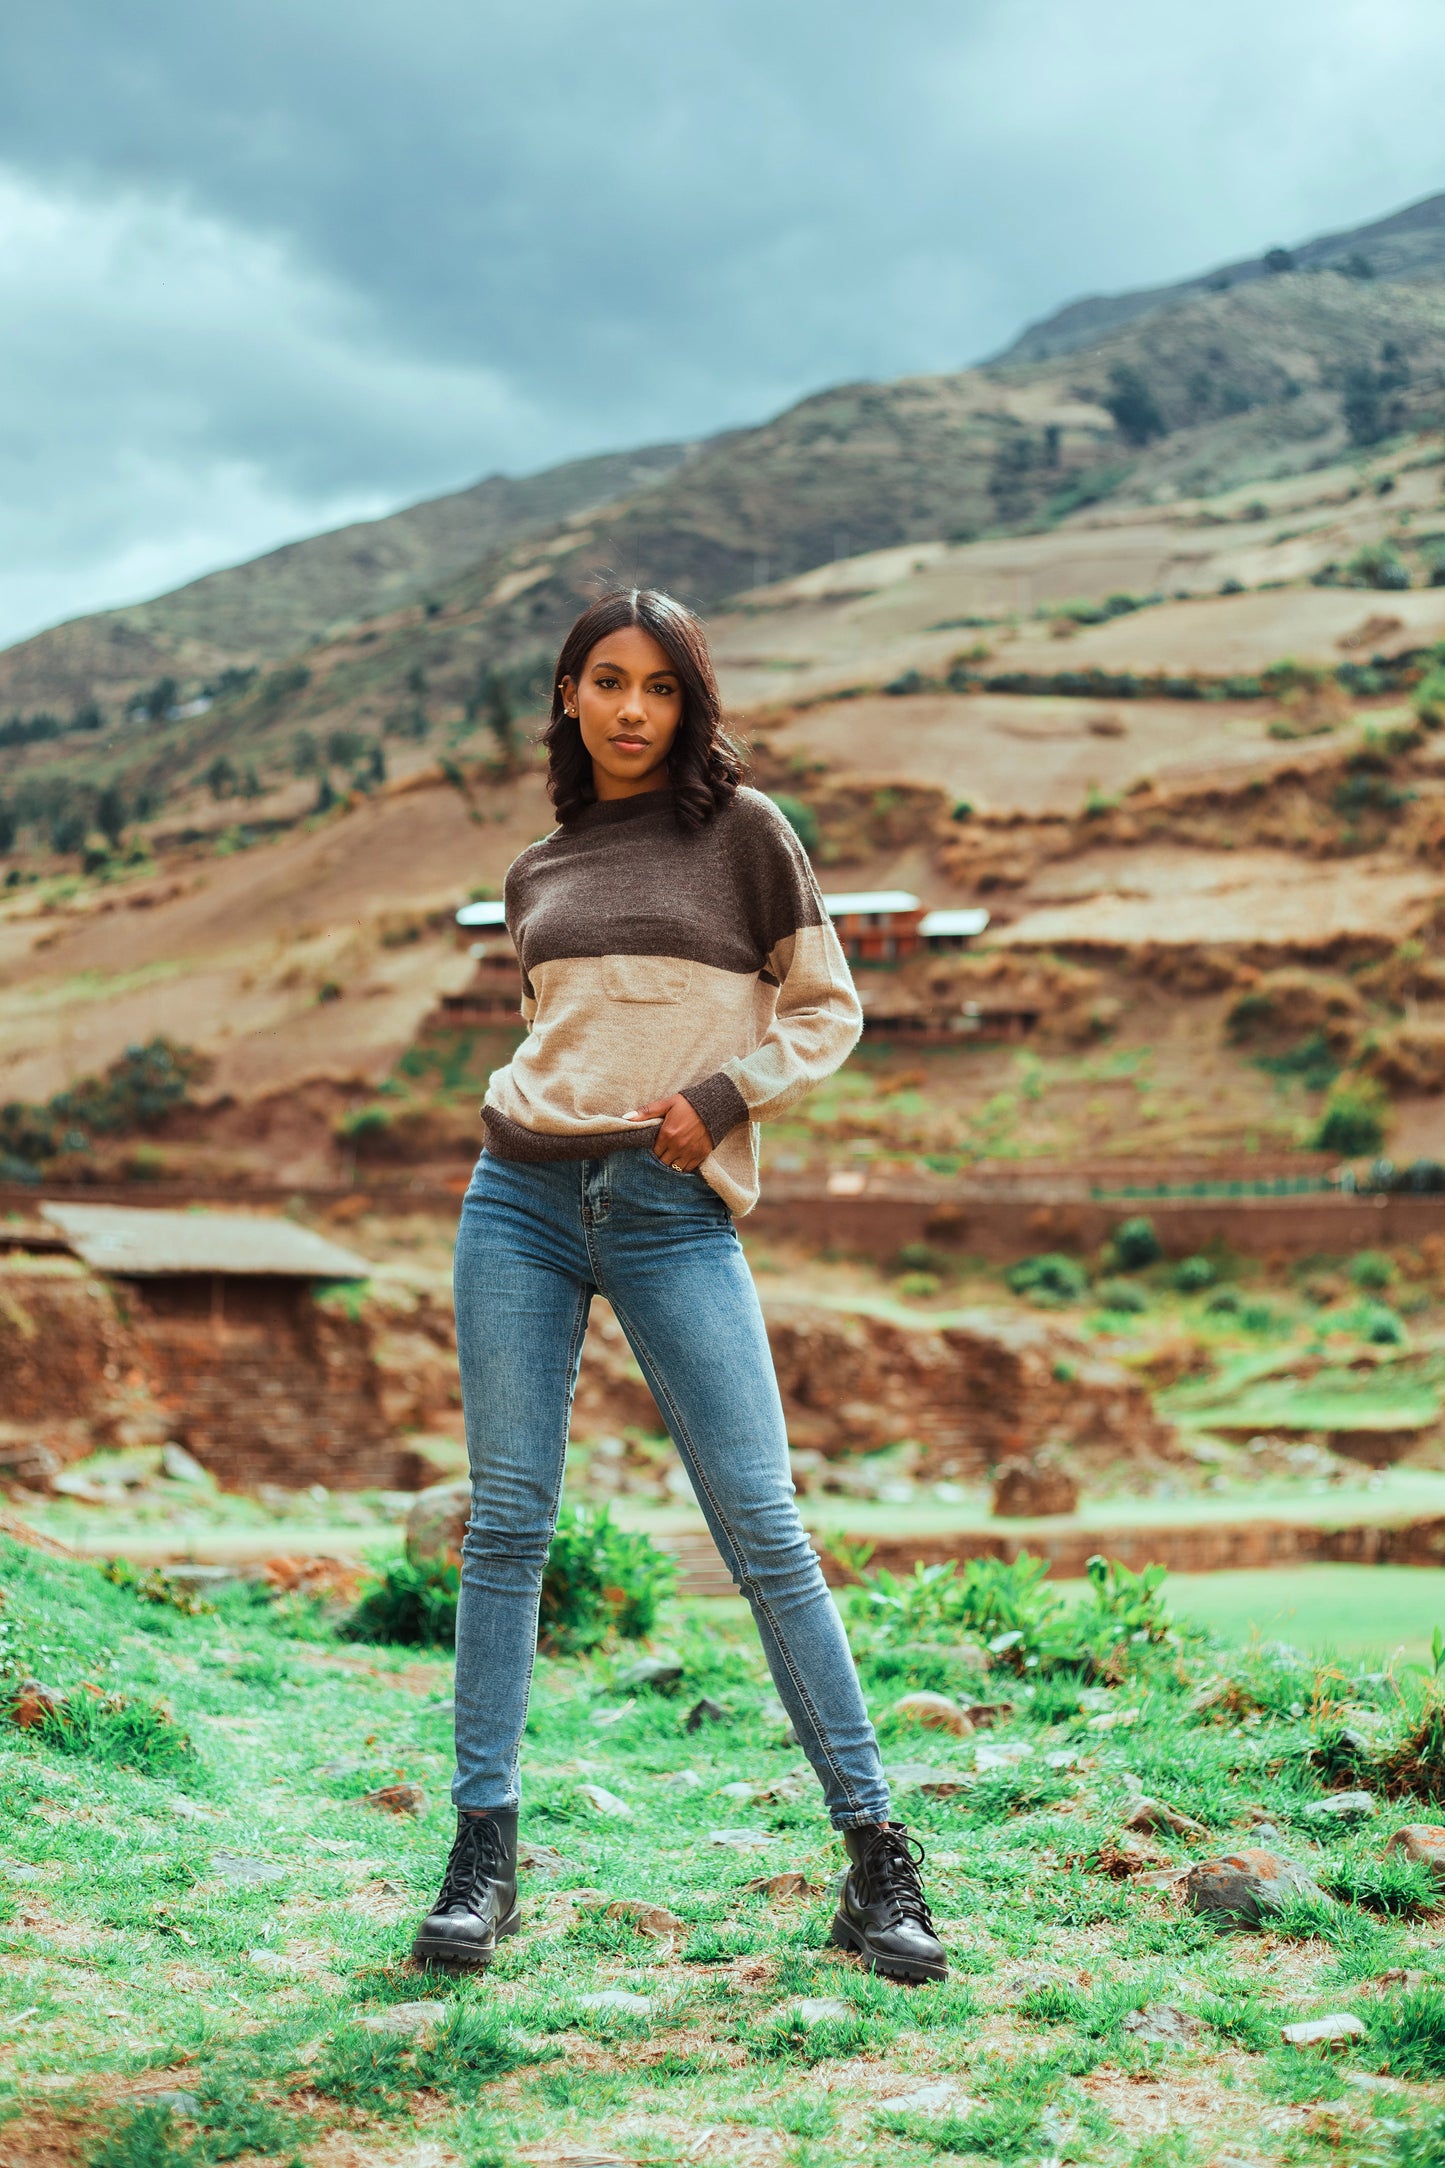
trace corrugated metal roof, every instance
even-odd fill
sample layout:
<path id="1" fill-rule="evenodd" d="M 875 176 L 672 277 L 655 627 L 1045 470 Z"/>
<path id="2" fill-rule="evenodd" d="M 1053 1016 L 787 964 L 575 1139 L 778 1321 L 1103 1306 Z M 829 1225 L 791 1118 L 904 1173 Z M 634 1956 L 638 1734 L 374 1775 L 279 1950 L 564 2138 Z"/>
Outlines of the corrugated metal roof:
<path id="1" fill-rule="evenodd" d="M 973 936 L 985 930 L 990 922 L 990 912 L 984 907 L 966 908 L 937 909 L 926 913 L 920 923 L 919 933 L 925 939 L 949 936 Z"/>
<path id="2" fill-rule="evenodd" d="M 455 915 L 456 923 L 463 928 L 497 927 L 505 926 L 505 904 L 499 901 L 482 901 L 470 903 L 458 909 Z"/>
<path id="3" fill-rule="evenodd" d="M 76 1252 L 92 1269 L 124 1276 L 199 1273 L 353 1279 L 366 1278 L 372 1269 L 363 1258 L 286 1219 L 202 1211 L 190 1212 L 111 1206 L 57 1203 L 41 1205 L 42 1215 L 61 1229 Z"/>
<path id="4" fill-rule="evenodd" d="M 899 890 L 879 890 L 823 895 L 822 900 L 831 917 L 885 913 L 907 913 L 919 909 L 919 898 L 911 893 Z"/>

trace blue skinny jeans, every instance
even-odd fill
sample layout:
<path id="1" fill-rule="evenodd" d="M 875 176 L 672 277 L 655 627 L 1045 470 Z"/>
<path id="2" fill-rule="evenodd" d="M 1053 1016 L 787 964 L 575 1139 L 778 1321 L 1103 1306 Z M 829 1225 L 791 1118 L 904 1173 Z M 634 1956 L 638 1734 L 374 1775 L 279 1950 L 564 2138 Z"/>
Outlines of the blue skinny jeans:
<path id="1" fill-rule="evenodd" d="M 719 1552 L 751 1606 L 777 1692 L 821 1781 L 832 1822 L 840 1827 L 888 1820 L 888 1789 L 842 1624 L 796 1509 L 781 1403 L 757 1295 L 728 1209 L 701 1176 L 671 1170 L 645 1145 L 594 1159 L 522 1164 L 482 1152 L 463 1204 L 454 1267 L 458 1346 L 472 1489 L 471 1514 L 463 1545 L 456 1662 L 456 1806 L 465 1809 L 512 1808 L 519 1802 L 519 1758 L 535 1651 L 542 1570 L 558 1512 L 571 1405 L 592 1296 L 609 1301 L 677 1445 Z"/>

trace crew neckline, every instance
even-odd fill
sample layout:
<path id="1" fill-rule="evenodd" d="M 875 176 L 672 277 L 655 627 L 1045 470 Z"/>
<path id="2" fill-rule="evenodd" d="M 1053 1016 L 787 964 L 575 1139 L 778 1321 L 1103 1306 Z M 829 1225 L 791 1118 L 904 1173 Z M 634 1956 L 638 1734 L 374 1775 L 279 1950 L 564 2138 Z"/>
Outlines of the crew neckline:
<path id="1" fill-rule="evenodd" d="M 572 825 L 574 829 L 607 825 L 640 817 L 654 810 L 672 812 L 675 794 L 669 785 L 661 789 L 634 794 L 620 799 L 592 802 Z"/>

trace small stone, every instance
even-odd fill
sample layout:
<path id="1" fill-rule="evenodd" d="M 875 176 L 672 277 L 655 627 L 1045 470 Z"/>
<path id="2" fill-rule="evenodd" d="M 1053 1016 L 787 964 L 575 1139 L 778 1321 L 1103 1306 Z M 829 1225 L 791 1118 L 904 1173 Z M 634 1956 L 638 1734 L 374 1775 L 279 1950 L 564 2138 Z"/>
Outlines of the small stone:
<path id="1" fill-rule="evenodd" d="M 1132 1727 L 1138 1723 L 1141 1711 L 1136 1707 L 1104 1711 L 1087 1719 L 1086 1728 L 1091 1732 L 1109 1732 Z"/>
<path id="2" fill-rule="evenodd" d="M 1200 2021 L 1174 2006 L 1164 2003 L 1153 2003 L 1132 2012 L 1123 2019 L 1123 2029 L 1137 2039 L 1149 2044 L 1188 2045 L 1200 2036 L 1202 2029 Z"/>
<path id="3" fill-rule="evenodd" d="M 632 1811 L 630 1805 L 613 1792 L 598 1784 L 585 1783 L 578 1787 L 580 1796 L 594 1812 L 607 1817 L 621 1819 L 631 1819 Z"/>
<path id="4" fill-rule="evenodd" d="M 680 1661 L 654 1657 L 643 1659 L 632 1665 L 617 1678 L 615 1684 L 618 1691 L 627 1692 L 650 1691 L 662 1694 L 672 1694 L 681 1683 L 684 1675 L 684 1666 Z"/>
<path id="5" fill-rule="evenodd" d="M 657 1780 L 663 1788 L 688 1790 L 700 1788 L 702 1780 L 696 1771 L 689 1768 L 667 1773 Z"/>
<path id="6" fill-rule="evenodd" d="M 1362 2072 L 1348 2072 L 1343 2075 L 1342 2082 L 1358 2090 L 1373 2093 L 1394 2093 L 1405 2090 L 1402 2081 L 1385 2076 Z"/>
<path id="7" fill-rule="evenodd" d="M 395 2004 L 360 2017 L 357 2022 L 364 2028 L 376 2033 L 399 2036 L 412 2036 L 440 2022 L 447 2015 L 448 2004 L 437 2001 L 415 2001 Z"/>
<path id="8" fill-rule="evenodd" d="M 1363 2038 L 1367 2029 L 1362 2020 L 1351 2014 L 1338 2013 L 1281 2027 L 1281 2037 L 1287 2045 L 1298 2048 L 1323 2047 L 1342 2049 L 1354 2041 Z"/>
<path id="9" fill-rule="evenodd" d="M 338 1760 L 318 1767 L 315 1773 L 318 1778 L 329 1781 L 340 1781 L 355 1777 L 360 1774 L 366 1765 L 356 1760 Z"/>
<path id="10" fill-rule="evenodd" d="M 1403 1825 L 1391 1835 L 1385 1847 L 1386 1854 L 1399 1854 L 1408 1861 L 1426 1866 L 1439 1886 L 1445 1887 L 1445 1826 L 1425 1824 Z"/>
<path id="11" fill-rule="evenodd" d="M 1384 1987 L 1398 1987 L 1411 1991 L 1425 1985 L 1428 1976 L 1422 1968 L 1396 1968 L 1387 1969 L 1375 1977 L 1375 1984 Z"/>
<path id="12" fill-rule="evenodd" d="M 982 1772 L 1013 1768 L 1032 1757 L 1033 1748 L 1026 1741 L 989 1741 L 980 1743 L 975 1750 L 975 1768 Z"/>
<path id="13" fill-rule="evenodd" d="M 1126 1829 L 1155 1831 L 1201 1839 L 1210 1835 L 1204 1825 L 1161 1802 L 1145 1796 L 1137 1799 L 1124 1824 Z"/>
<path id="14" fill-rule="evenodd" d="M 518 1866 L 525 1871 L 549 1876 L 559 1874 L 568 1870 L 570 1864 L 559 1851 L 544 1844 L 523 1844 L 518 1851 Z"/>
<path id="15" fill-rule="evenodd" d="M 162 1474 L 173 1481 L 191 1484 L 211 1485 L 212 1481 L 210 1474 L 182 1445 L 171 1441 L 162 1447 L 160 1465 Z"/>
<path id="16" fill-rule="evenodd" d="M 134 2096 L 134 2104 L 139 2106 L 166 2107 L 176 2114 L 190 2118 L 196 2117 L 200 2111 L 201 2104 L 198 2094 L 183 2090 L 169 2090 Z"/>
<path id="17" fill-rule="evenodd" d="M 617 1989 L 608 1989 L 589 1993 L 576 1998 L 576 2008 L 589 2012 L 629 2014 L 643 2016 L 650 2014 L 653 2007 L 651 1998 Z"/>
<path id="18" fill-rule="evenodd" d="M 418 1816 L 425 1812 L 426 1801 L 424 1792 L 420 1786 L 408 1783 L 396 1783 L 369 1792 L 361 1796 L 359 1803 L 373 1810 L 399 1816 Z"/>
<path id="19" fill-rule="evenodd" d="M 8 1860 L 0 1860 L 0 1875 L 11 1882 L 20 1883 L 29 1883 L 42 1879 L 41 1870 L 33 1866 Z"/>
<path id="20" fill-rule="evenodd" d="M 754 1850 L 767 1848 L 773 1840 L 765 1834 L 747 1829 L 722 1829 L 709 1832 L 708 1842 L 714 1846 L 738 1850 Z"/>
<path id="21" fill-rule="evenodd" d="M 771 1875 L 755 1877 L 741 1885 L 746 1891 L 765 1894 L 777 1901 L 817 1895 L 817 1887 L 811 1883 L 803 1873 L 796 1871 L 785 1871 Z"/>
<path id="22" fill-rule="evenodd" d="M 742 1800 L 752 1800 L 756 1795 L 758 1787 L 752 1780 L 744 1780 L 729 1783 L 721 1788 L 719 1796 Z"/>
<path id="23" fill-rule="evenodd" d="M 926 1728 L 941 1730 L 960 1737 L 970 1735 L 974 1728 L 970 1714 L 956 1701 L 941 1692 L 917 1691 L 904 1696 L 893 1706 L 893 1717 L 910 1720 Z"/>
<path id="24" fill-rule="evenodd" d="M 967 1788 L 968 1779 L 964 1776 L 927 1763 L 906 1762 L 885 1766 L 884 1774 L 891 1788 L 900 1792 L 916 1789 L 931 1797 L 951 1797 Z"/>
<path id="25" fill-rule="evenodd" d="M 727 1711 L 715 1701 L 703 1696 L 689 1710 L 684 1727 L 687 1733 L 694 1733 L 707 1723 L 723 1723 L 727 1721 Z"/>
<path id="26" fill-rule="evenodd" d="M 64 1697 L 47 1688 L 34 1678 L 23 1680 L 10 1696 L 6 1712 L 12 1724 L 21 1729 L 37 1728 L 63 1706 Z"/>
<path id="27" fill-rule="evenodd" d="M 972 2112 L 978 2105 L 977 2101 L 965 2093 L 962 2087 L 951 2079 L 937 2079 L 903 2095 L 887 2097 L 881 2104 L 890 2113 L 949 2116 L 960 2118 Z"/>
<path id="28" fill-rule="evenodd" d="M 1313 1820 L 1359 1820 L 1373 1817 L 1377 1811 L 1377 1802 L 1373 1794 L 1363 1790 L 1339 1792 L 1321 1800 L 1309 1803 L 1303 1810 L 1305 1818 Z"/>
<path id="29" fill-rule="evenodd" d="M 807 2026 L 830 2021 L 850 2021 L 858 2014 L 853 2005 L 838 1997 L 805 1997 L 797 2001 L 792 2007 L 791 2013 L 798 2021 Z"/>
<path id="30" fill-rule="evenodd" d="M 236 1854 L 223 1850 L 212 1854 L 212 1871 L 217 1878 L 237 1886 L 255 1886 L 279 1882 L 285 1879 L 288 1871 L 285 1867 L 250 1856 Z"/>
<path id="31" fill-rule="evenodd" d="M 612 1919 L 630 1921 L 638 1933 L 650 1939 L 659 1940 L 689 1932 L 688 1924 L 663 1906 L 635 1900 L 617 1900 L 607 1905 L 605 1916 Z"/>
<path id="32" fill-rule="evenodd" d="M 1235 1924 L 1255 1926 L 1294 1896 L 1324 1903 L 1324 1895 L 1305 1870 L 1264 1849 L 1247 1848 L 1240 1851 L 1199 1862 L 1189 1870 L 1183 1884 L 1186 1897 L 1194 1910 L 1232 1920 Z"/>
<path id="33" fill-rule="evenodd" d="M 999 1701 L 990 1703 L 972 1703 L 964 1705 L 971 1725 L 974 1730 L 996 1726 L 1011 1721 L 1017 1713 L 1016 1704 L 1010 1701 Z"/>
<path id="34" fill-rule="evenodd" d="M 1072 1475 L 1065 1469 L 1018 1455 L 1000 1462 L 994 1473 L 991 1510 L 995 1517 L 1032 1518 L 1073 1514 L 1078 1507 L 1079 1487 Z"/>

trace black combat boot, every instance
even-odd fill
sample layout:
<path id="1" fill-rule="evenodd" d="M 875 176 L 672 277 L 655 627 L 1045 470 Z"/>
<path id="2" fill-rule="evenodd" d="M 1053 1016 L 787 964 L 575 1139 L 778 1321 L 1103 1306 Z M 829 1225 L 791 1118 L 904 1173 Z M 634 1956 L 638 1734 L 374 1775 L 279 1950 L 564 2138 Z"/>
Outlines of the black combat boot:
<path id="1" fill-rule="evenodd" d="M 517 1932 L 519 1924 L 517 1893 L 517 1811 L 513 1809 L 479 1814 L 459 1812 L 457 1831 L 435 1906 L 419 1928 L 413 1947 L 413 1959 L 426 1967 L 449 1970 L 483 1969 L 495 1958 L 497 1941 Z"/>
<path id="2" fill-rule="evenodd" d="M 925 1854 L 902 1825 L 888 1823 L 845 1828 L 841 1833 L 852 1865 L 842 1886 L 831 1934 L 833 1944 L 862 1955 L 866 1968 L 894 1978 L 915 1982 L 944 1979 L 947 1972 L 946 1954 L 936 1935 L 918 1872 Z"/>

